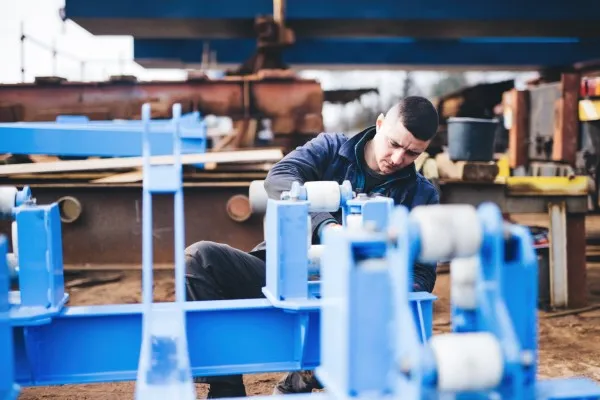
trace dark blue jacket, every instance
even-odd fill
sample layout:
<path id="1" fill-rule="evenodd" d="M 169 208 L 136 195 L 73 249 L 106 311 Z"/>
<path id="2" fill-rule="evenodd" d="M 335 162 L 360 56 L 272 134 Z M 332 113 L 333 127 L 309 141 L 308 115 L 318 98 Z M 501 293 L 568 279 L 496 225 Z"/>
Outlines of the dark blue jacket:
<path id="1" fill-rule="evenodd" d="M 270 198 L 279 199 L 282 192 L 289 190 L 294 181 L 301 183 L 308 181 L 336 181 L 341 183 L 345 180 L 349 180 L 355 193 L 364 193 L 365 175 L 362 164 L 365 143 L 375 135 L 375 127 L 371 127 L 350 138 L 340 133 L 323 133 L 288 154 L 269 171 L 264 186 Z M 439 203 L 439 195 L 433 184 L 415 170 L 414 163 L 402 170 L 395 173 L 383 184 L 374 188 L 369 194 L 379 194 L 393 198 L 396 205 L 403 205 L 411 209 L 418 205 Z M 436 275 L 435 265 L 417 264 L 414 269 L 414 281 L 417 290 L 433 291 Z M 311 215 L 313 231 L 313 243 L 319 243 L 320 231 L 328 221 L 341 223 L 341 211 L 333 214 L 327 213 L 315 213 Z"/>

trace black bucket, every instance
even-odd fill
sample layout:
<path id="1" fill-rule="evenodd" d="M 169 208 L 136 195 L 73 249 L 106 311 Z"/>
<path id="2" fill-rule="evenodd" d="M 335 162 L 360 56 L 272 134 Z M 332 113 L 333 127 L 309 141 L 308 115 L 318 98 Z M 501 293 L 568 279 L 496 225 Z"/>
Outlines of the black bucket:
<path id="1" fill-rule="evenodd" d="M 447 135 L 449 156 L 452 161 L 473 161 L 486 162 L 493 161 L 495 137 L 499 122 L 497 119 L 481 119 L 471 118 L 456 117 L 448 119 Z"/>

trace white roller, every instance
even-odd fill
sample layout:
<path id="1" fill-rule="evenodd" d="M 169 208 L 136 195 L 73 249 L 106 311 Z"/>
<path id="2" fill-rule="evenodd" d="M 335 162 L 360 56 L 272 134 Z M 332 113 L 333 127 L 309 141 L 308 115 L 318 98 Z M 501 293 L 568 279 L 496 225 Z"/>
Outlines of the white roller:
<path id="1" fill-rule="evenodd" d="M 415 207 L 411 212 L 411 219 L 416 220 L 419 225 L 421 233 L 421 246 L 420 261 L 431 262 L 450 260 L 457 257 L 468 257 L 477 253 L 481 245 L 482 237 L 482 228 L 475 208 L 468 205 L 430 205 Z"/>
<path id="2" fill-rule="evenodd" d="M 0 215 L 11 215 L 12 211 L 16 204 L 16 198 L 18 191 L 16 187 L 6 186 L 0 186 Z"/>
<path id="3" fill-rule="evenodd" d="M 310 202 L 309 211 L 314 212 L 334 212 L 338 211 L 341 205 L 341 191 L 339 183 L 332 181 L 316 181 L 312 182 L 305 182 L 304 185 L 307 195 L 307 200 Z"/>
<path id="4" fill-rule="evenodd" d="M 451 295 L 452 303 L 458 307 L 471 310 L 477 308 L 476 288 L 475 286 L 477 281 L 479 270 L 479 255 L 465 258 L 456 258 L 452 260 L 450 269 L 451 275 Z"/>
<path id="5" fill-rule="evenodd" d="M 251 182 L 249 188 L 249 198 L 251 210 L 252 214 L 259 213 L 266 213 L 267 204 L 268 202 L 268 195 L 264 187 L 264 180 L 257 180 Z"/>
<path id="6" fill-rule="evenodd" d="M 438 390 L 443 391 L 471 391 L 492 389 L 498 385 L 503 376 L 503 358 L 500 344 L 493 335 L 485 332 L 475 333 L 455 333 L 434 335 L 431 339 L 430 344 L 436 360 L 438 380 Z"/>

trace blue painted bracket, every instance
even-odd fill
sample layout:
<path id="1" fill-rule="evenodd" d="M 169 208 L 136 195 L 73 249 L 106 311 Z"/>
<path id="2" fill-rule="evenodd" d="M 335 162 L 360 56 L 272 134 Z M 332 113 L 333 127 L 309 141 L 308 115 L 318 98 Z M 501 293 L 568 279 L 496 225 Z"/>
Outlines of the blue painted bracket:
<path id="1" fill-rule="evenodd" d="M 27 204 L 20 206 L 15 209 L 19 247 L 17 259 L 19 264 L 18 277 L 19 291 L 10 291 L 9 296 L 11 307 L 10 316 L 13 326 L 26 326 L 46 324 L 50 323 L 52 318 L 60 313 L 67 301 L 69 296 L 64 292 L 64 283 L 62 249 L 62 234 L 58 205 L 54 203 L 46 206 L 40 206 Z"/>
<path id="2" fill-rule="evenodd" d="M 86 117 L 78 116 L 59 116 L 56 122 L 30 122 L 0 123 L 0 153 L 25 154 L 37 154 L 69 156 L 132 157 L 142 155 L 142 121 L 134 120 L 128 121 L 88 121 Z M 181 139 L 181 153 L 187 154 L 207 152 L 207 133 L 205 121 L 201 119 L 199 113 L 195 112 L 179 122 Z M 154 155 L 168 155 L 173 153 L 173 142 L 172 138 L 173 120 L 152 120 L 150 123 L 151 133 L 148 138 Z"/>

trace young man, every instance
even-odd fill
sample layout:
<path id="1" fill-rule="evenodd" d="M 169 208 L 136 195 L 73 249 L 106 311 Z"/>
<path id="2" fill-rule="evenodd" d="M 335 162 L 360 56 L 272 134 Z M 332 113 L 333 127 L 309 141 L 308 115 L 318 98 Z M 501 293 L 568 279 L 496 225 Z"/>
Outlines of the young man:
<path id="1" fill-rule="evenodd" d="M 271 169 L 265 181 L 265 188 L 270 198 L 279 199 L 282 192 L 289 190 L 294 181 L 304 182 L 325 180 L 342 182 L 349 179 L 355 192 L 373 195 L 380 194 L 394 199 L 395 204 L 401 204 L 411 208 L 420 205 L 439 203 L 439 196 L 434 186 L 415 170 L 414 160 L 426 150 L 438 127 L 438 115 L 433 104 L 423 97 L 412 96 L 404 99 L 390 109 L 386 114 L 378 117 L 375 125 L 350 138 L 342 134 L 323 133 L 287 155 Z M 190 301 L 257 298 L 263 297 L 262 288 L 265 284 L 265 242 L 260 244 L 248 253 L 233 248 L 224 244 L 202 241 L 189 246 L 185 251 L 187 297 Z M 246 396 L 241 374 L 233 376 L 200 378 L 199 382 L 210 383 L 209 398 L 236 397 Z M 274 393 L 309 392 L 318 385 L 311 372 L 295 372 L 289 374 L 278 383 Z M 415 290 L 432 292 L 436 278 L 436 265 L 416 264 L 414 270 L 414 282 Z M 313 244 L 319 243 L 321 231 L 328 225 L 341 223 L 341 213 L 312 213 Z"/>

